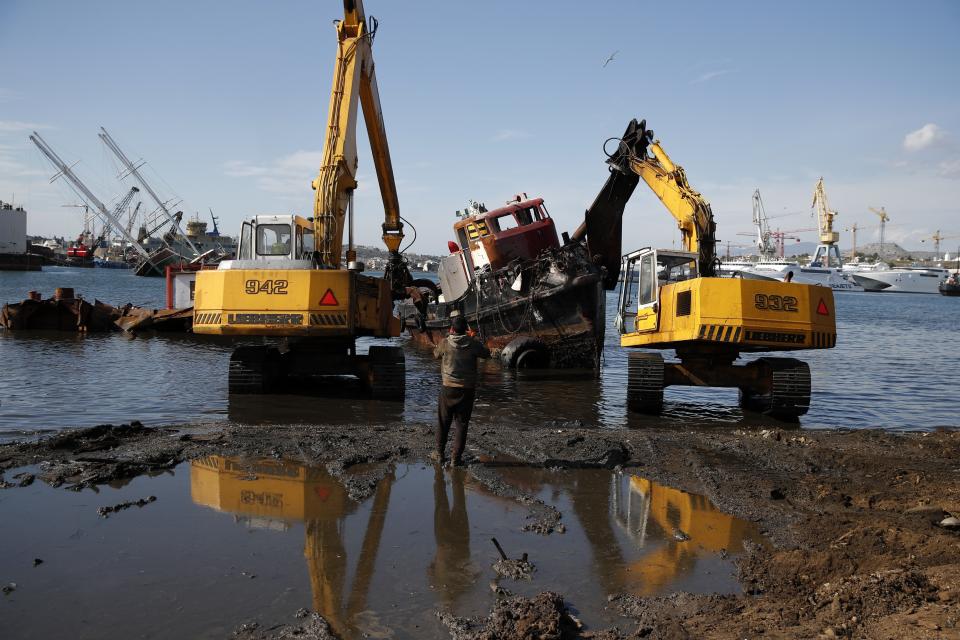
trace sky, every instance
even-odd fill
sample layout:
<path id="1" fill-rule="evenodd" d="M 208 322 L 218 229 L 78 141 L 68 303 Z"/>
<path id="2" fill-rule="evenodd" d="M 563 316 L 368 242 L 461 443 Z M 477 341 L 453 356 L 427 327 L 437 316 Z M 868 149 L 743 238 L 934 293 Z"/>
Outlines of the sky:
<path id="1" fill-rule="evenodd" d="M 631 118 L 646 118 L 667 152 L 712 205 L 721 241 L 749 245 L 753 189 L 760 188 L 772 228 L 810 229 L 813 185 L 823 175 L 831 207 L 838 212 L 842 247 L 850 245 L 849 225 L 859 224 L 858 245 L 876 240 L 878 219 L 868 208 L 884 206 L 891 219 L 885 235 L 910 249 L 932 249 L 930 238 L 936 230 L 960 243 L 960 2 L 637 2 L 365 0 L 366 13 L 380 20 L 373 53 L 402 214 L 418 230 L 414 252 L 444 253 L 456 212 L 475 199 L 493 209 L 520 192 L 543 197 L 561 232 L 575 228 L 607 176 L 603 140 L 620 135 Z M 187 215 L 217 213 L 222 231 L 236 234 L 243 217 L 266 213 L 312 214 L 312 181 L 319 168 L 336 48 L 334 20 L 343 15 L 341 2 L 241 0 L 225 3 L 166 0 L 162 2 L 0 0 L 0 198 L 26 207 L 29 234 L 75 236 L 83 226 L 77 199 L 27 138 L 36 129 L 106 203 L 117 201 L 129 188 L 96 133 L 105 126 L 130 158 L 147 161 L 142 171 L 164 198 L 178 198 Z M 677 245 L 676 224 L 642 184 L 626 209 L 624 249 Z M 356 232 L 358 244 L 379 245 L 383 210 L 364 129 L 360 126 Z M 793 234 L 814 241 L 814 231 Z"/>

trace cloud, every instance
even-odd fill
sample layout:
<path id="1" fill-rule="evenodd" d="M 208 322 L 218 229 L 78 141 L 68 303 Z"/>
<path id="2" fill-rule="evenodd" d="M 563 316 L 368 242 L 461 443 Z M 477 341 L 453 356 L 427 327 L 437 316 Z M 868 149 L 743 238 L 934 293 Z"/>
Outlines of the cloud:
<path id="1" fill-rule="evenodd" d="M 948 133 L 934 123 L 928 123 L 919 129 L 906 134 L 903 141 L 903 147 L 906 151 L 915 152 L 934 147 L 944 142 L 948 138 Z"/>
<path id="2" fill-rule="evenodd" d="M 504 129 L 499 131 L 493 136 L 492 141 L 497 142 L 528 138 L 532 137 L 530 133 L 522 130 L 510 129 Z"/>
<path id="3" fill-rule="evenodd" d="M 322 151 L 299 150 L 281 157 L 266 165 L 259 165 L 241 161 L 231 161 L 224 164 L 224 175 L 237 178 L 253 178 L 255 186 L 260 190 L 272 193 L 301 197 L 310 192 L 311 181 L 316 177 L 322 160 Z"/>
<path id="4" fill-rule="evenodd" d="M 6 88 L 0 87 L 0 103 L 7 103 L 21 98 L 21 93 Z"/>
<path id="5" fill-rule="evenodd" d="M 703 73 L 699 76 L 690 82 L 690 84 L 695 84 L 703 82 L 725 75 L 736 72 L 736 69 L 722 69 L 720 70 L 716 70 Z"/>
<path id="6" fill-rule="evenodd" d="M 939 174 L 941 177 L 955 179 L 960 179 L 960 159 L 945 160 L 939 164 Z"/>

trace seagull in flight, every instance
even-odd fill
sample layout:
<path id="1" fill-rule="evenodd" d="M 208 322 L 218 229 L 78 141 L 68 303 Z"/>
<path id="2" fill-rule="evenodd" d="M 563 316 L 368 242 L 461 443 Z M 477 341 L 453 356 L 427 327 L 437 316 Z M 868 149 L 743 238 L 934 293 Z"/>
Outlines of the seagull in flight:
<path id="1" fill-rule="evenodd" d="M 603 64 L 602 67 L 606 67 L 610 62 L 614 60 L 615 56 L 619 53 L 619 50 L 616 50 L 609 56 Z"/>

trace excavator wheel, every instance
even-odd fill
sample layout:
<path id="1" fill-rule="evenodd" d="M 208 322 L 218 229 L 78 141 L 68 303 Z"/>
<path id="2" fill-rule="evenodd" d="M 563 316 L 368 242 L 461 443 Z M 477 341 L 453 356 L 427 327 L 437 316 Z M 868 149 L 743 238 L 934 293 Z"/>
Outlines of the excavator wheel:
<path id="1" fill-rule="evenodd" d="M 228 380 L 228 390 L 230 394 L 263 394 L 275 391 L 281 379 L 280 352 L 275 348 L 260 346 L 243 346 L 234 350 L 230 360 Z"/>
<path id="2" fill-rule="evenodd" d="M 401 348 L 389 346 L 371 346 L 368 352 L 368 368 L 367 383 L 371 393 L 374 398 L 403 401 L 405 394 L 405 357 Z"/>
<path id="3" fill-rule="evenodd" d="M 658 414 L 662 411 L 663 403 L 664 375 L 664 364 L 662 355 L 658 353 L 630 352 L 628 356 L 628 371 L 627 404 L 629 411 L 648 414 Z"/>
<path id="4" fill-rule="evenodd" d="M 794 420 L 807 413 L 810 404 L 811 390 L 811 380 L 809 366 L 798 359 L 765 357 L 756 359 L 754 366 L 762 367 L 762 374 L 769 382 L 770 393 L 756 393 L 746 389 L 740 389 L 740 406 L 745 409 L 762 413 L 779 419 Z"/>

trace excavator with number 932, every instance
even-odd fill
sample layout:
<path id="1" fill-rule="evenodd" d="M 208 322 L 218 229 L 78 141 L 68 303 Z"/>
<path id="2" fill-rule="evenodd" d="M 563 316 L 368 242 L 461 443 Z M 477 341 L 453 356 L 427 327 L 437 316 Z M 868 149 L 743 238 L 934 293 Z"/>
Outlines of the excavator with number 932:
<path id="1" fill-rule="evenodd" d="M 809 411 L 811 389 L 809 365 L 795 358 L 762 356 L 744 364 L 734 364 L 741 354 L 833 348 L 837 340 L 832 289 L 797 283 L 717 277 L 716 226 L 709 203 L 689 185 L 683 168 L 673 163 L 644 121 L 632 120 L 622 138 L 610 138 L 618 145 L 608 158 L 610 177 L 573 238 L 586 238 L 591 259 L 605 268 L 604 286 L 609 290 L 621 285 L 616 322 L 622 346 L 628 348 L 628 409 L 643 413 L 659 413 L 663 406 L 663 388 L 676 385 L 738 388 L 741 407 L 783 419 L 795 419 Z M 682 250 L 645 248 L 621 255 L 622 210 L 642 178 L 676 220 L 681 234 Z M 661 353 L 648 350 L 674 350 L 678 361 L 665 362 Z"/>
<path id="2" fill-rule="evenodd" d="M 268 393 L 285 390 L 289 377 L 357 376 L 377 398 L 403 399 L 405 390 L 405 359 L 400 347 L 373 345 L 366 354 L 357 354 L 356 338 L 364 336 L 386 338 L 400 335 L 400 321 L 393 314 L 393 301 L 404 297 L 411 278 L 400 248 L 404 234 L 374 69 L 372 44 L 378 27 L 375 18 L 366 19 L 361 0 L 344 0 L 344 19 L 335 22 L 339 43 L 331 94 L 323 155 L 318 178 L 314 182 L 314 215 L 310 219 L 294 215 L 257 215 L 243 223 L 237 259 L 221 262 L 217 269 L 198 272 L 195 287 L 193 332 L 264 340 L 268 343 L 239 346 L 230 357 L 229 386 L 230 393 Z M 361 104 L 384 205 L 383 240 L 391 257 L 383 278 L 364 274 L 353 245 L 353 195 L 357 185 L 356 111 Z M 341 258 L 345 225 L 349 234 L 345 266 Z"/>

